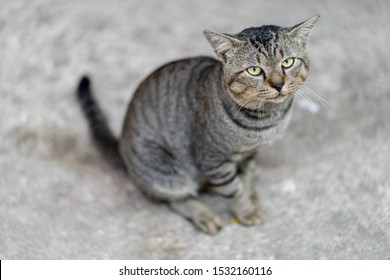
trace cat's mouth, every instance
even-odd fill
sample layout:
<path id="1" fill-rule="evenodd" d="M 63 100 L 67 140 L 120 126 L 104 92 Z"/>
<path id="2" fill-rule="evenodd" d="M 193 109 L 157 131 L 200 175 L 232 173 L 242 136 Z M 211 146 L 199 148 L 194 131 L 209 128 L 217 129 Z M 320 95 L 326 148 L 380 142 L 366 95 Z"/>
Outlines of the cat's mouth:
<path id="1" fill-rule="evenodd" d="M 288 93 L 281 92 L 277 92 L 279 93 L 268 96 L 264 97 L 264 98 L 266 102 L 277 103 L 281 103 L 285 101 L 291 97 L 291 94 L 287 92 Z"/>
<path id="2" fill-rule="evenodd" d="M 285 90 L 287 91 L 285 91 L 268 93 L 267 94 L 256 92 L 250 93 L 246 96 L 238 98 L 239 97 L 233 94 L 232 95 L 234 101 L 238 104 L 243 107 L 250 109 L 257 109 L 267 103 L 272 103 L 277 104 L 282 103 L 286 101 L 291 98 L 293 92 Z"/>

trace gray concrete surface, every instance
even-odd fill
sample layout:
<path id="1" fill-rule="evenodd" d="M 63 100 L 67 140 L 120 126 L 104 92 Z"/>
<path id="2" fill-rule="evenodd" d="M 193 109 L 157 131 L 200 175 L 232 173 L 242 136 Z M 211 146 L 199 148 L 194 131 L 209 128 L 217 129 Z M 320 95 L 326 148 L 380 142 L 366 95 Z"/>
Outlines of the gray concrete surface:
<path id="1" fill-rule="evenodd" d="M 109 1 L 54 1 L 48 0 L 22 1 L 0 0 L 0 7 L 0 231 L 0 259 L 390 259 L 390 116 L 389 1 L 308 1 L 260 1 L 157 0 Z M 248 228 L 230 222 L 225 199 L 205 196 L 206 202 L 223 215 L 226 225 L 220 234 L 213 237 L 200 233 L 189 223 L 171 212 L 166 206 L 156 205 L 145 199 L 140 192 L 104 163 L 90 143 L 85 122 L 74 99 L 73 90 L 81 74 L 88 72 L 93 78 L 95 89 L 116 133 L 120 132 L 126 105 L 138 83 L 157 66 L 174 59 L 202 54 L 214 55 L 202 34 L 202 29 L 209 28 L 223 32 L 238 32 L 246 27 L 267 24 L 292 25 L 318 12 L 322 16 L 310 39 L 311 74 L 307 86 L 326 99 L 329 111 L 318 103 L 308 107 L 303 103 L 296 107 L 292 123 L 283 141 L 271 147 L 264 148 L 258 158 L 258 172 L 255 179 L 256 187 L 262 195 L 266 222 L 265 226 Z"/>

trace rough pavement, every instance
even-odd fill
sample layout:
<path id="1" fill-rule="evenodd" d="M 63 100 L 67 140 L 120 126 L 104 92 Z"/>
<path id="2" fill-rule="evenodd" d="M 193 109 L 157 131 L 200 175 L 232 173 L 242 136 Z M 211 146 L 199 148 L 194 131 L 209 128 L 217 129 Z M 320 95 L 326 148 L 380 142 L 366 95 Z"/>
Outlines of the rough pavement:
<path id="1" fill-rule="evenodd" d="M 0 190 L 0 259 L 390 259 L 390 109 L 389 1 L 308 1 L 232 1 L 193 1 L 171 0 L 96 1 L 3 0 L 0 4 Z M 123 178 L 104 163 L 90 142 L 86 125 L 72 93 L 82 73 L 91 74 L 97 95 L 115 131 L 119 135 L 127 104 L 136 85 L 156 67 L 171 60 L 196 55 L 213 55 L 212 50 L 202 35 L 202 30 L 208 28 L 227 33 L 238 32 L 247 27 L 265 24 L 293 25 L 315 14 L 320 13 L 321 17 L 310 38 L 311 75 L 306 86 L 326 100 L 327 106 L 303 101 L 296 106 L 292 122 L 284 139 L 273 146 L 262 149 L 257 161 L 256 187 L 262 196 L 266 222 L 262 227 L 245 227 L 230 223 L 225 199 L 217 197 L 205 197 L 206 202 L 223 215 L 225 226 L 219 235 L 212 237 L 199 232 L 188 222 L 170 211 L 166 206 L 153 204 Z"/>

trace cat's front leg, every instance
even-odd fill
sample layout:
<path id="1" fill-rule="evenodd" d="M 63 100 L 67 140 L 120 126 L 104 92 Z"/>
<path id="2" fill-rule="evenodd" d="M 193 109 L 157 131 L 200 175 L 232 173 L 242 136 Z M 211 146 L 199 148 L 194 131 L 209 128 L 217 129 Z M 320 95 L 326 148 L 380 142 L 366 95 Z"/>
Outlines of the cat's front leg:
<path id="1" fill-rule="evenodd" d="M 233 162 L 227 161 L 217 165 L 213 167 L 209 167 L 205 173 L 209 180 L 209 191 L 213 192 L 228 198 L 233 198 L 238 197 L 242 195 L 244 191 L 244 185 L 237 171 L 237 164 Z"/>
<path id="2" fill-rule="evenodd" d="M 258 225 L 263 223 L 263 217 L 261 214 L 260 200 L 257 193 L 254 189 L 251 182 L 254 166 L 254 160 L 252 158 L 247 160 L 238 166 L 235 162 L 226 161 L 214 167 L 209 167 L 205 173 L 209 180 L 210 186 L 208 189 L 212 192 L 232 199 L 231 210 L 238 221 L 242 224 L 250 226 L 251 225 Z"/>
<path id="3" fill-rule="evenodd" d="M 234 198 L 234 201 L 232 202 L 231 209 L 234 215 L 238 221 L 242 224 L 250 226 L 253 225 L 259 225 L 263 223 L 264 219 L 261 210 L 261 206 L 260 199 L 256 191 L 253 186 L 252 181 L 252 177 L 255 167 L 254 159 L 250 158 L 244 162 L 239 166 L 239 176 L 244 185 L 243 191 L 241 195 Z"/>

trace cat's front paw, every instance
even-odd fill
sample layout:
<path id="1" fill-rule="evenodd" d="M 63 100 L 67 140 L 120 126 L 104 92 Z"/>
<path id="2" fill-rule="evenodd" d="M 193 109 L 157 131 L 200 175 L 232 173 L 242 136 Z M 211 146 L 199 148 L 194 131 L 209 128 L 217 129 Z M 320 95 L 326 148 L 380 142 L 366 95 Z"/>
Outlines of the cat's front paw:
<path id="1" fill-rule="evenodd" d="M 239 223 L 240 223 L 247 226 L 255 226 L 262 225 L 264 222 L 264 218 L 260 210 L 255 208 L 251 212 L 247 213 L 236 212 L 235 215 L 235 216 Z"/>
<path id="2" fill-rule="evenodd" d="M 209 234 L 214 235 L 218 233 L 222 228 L 222 222 L 219 216 L 215 214 L 211 211 L 205 210 L 206 211 L 201 211 L 197 213 L 192 218 L 192 222 L 202 231 Z"/>
<path id="3" fill-rule="evenodd" d="M 264 217 L 261 210 L 260 201 L 256 192 L 251 193 L 253 194 L 247 195 L 245 194 L 234 202 L 232 206 L 232 210 L 234 215 L 238 222 L 244 225 L 249 226 L 262 225 L 264 222 Z"/>

